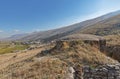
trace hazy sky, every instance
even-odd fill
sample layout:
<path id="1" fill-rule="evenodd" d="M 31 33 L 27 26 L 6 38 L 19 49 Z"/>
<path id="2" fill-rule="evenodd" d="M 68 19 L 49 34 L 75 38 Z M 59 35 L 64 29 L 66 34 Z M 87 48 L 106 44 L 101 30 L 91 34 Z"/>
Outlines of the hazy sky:
<path id="1" fill-rule="evenodd" d="M 108 13 L 113 11 L 120 10 L 120 0 L 0 0 L 0 37 L 4 37 L 8 36 L 12 34 L 17 34 L 27 32 L 40 31 L 57 28 L 61 27 L 75 23 L 92 18 Z"/>

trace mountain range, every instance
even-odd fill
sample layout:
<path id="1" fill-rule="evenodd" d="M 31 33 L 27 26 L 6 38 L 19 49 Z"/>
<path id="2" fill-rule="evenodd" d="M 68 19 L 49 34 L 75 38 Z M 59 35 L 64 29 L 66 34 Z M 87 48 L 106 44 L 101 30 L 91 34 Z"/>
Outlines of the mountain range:
<path id="1" fill-rule="evenodd" d="M 91 34 L 103 36 L 106 35 L 116 34 L 120 33 L 120 11 L 115 11 L 117 12 L 112 12 L 102 16 L 92 19 L 88 20 L 78 23 L 68 26 L 56 29 L 45 31 L 28 34 L 25 34 L 15 35 L 8 38 L 6 39 L 13 40 L 29 41 L 35 41 L 48 42 L 56 40 L 68 35 L 79 33 L 82 34 Z"/>

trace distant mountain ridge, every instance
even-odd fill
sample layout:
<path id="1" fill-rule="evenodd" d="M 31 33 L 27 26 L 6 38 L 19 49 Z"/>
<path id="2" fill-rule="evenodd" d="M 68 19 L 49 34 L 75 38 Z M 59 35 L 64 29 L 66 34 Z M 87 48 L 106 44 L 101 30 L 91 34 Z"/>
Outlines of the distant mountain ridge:
<path id="1" fill-rule="evenodd" d="M 28 36 L 26 35 L 30 35 L 27 33 L 23 33 L 21 34 L 16 34 L 9 37 L 0 39 L 0 40 L 5 41 L 13 41 L 18 40 L 22 38 Z"/>
<path id="2" fill-rule="evenodd" d="M 88 34 L 103 35 L 105 34 L 106 36 L 108 34 L 103 33 L 99 34 L 101 33 L 98 33 L 98 31 L 100 32 L 104 32 L 103 30 L 109 30 L 107 31 L 106 32 L 110 32 L 108 31 L 114 28 L 114 31 L 118 30 L 118 34 L 120 29 L 119 26 L 120 22 L 120 18 L 117 17 L 120 17 L 120 11 L 115 11 L 117 12 L 114 12 L 101 16 L 100 17 L 89 20 L 88 20 L 78 23 L 68 26 L 57 29 L 50 30 L 41 32 L 33 33 L 29 35 L 21 37 L 20 38 L 19 40 L 26 41 L 39 41 L 37 40 L 44 42 L 49 42 L 63 37 L 69 35 L 79 33 Z M 105 26 L 106 23 L 108 27 L 107 28 L 109 29 L 104 28 Z M 111 24 L 111 21 L 117 21 L 112 23 L 114 24 Z M 108 33 L 109 36 L 109 34 L 116 34 L 114 33 Z M 96 30 L 97 27 L 97 31 L 93 31 Z M 98 28 L 99 27 L 101 28 Z"/>

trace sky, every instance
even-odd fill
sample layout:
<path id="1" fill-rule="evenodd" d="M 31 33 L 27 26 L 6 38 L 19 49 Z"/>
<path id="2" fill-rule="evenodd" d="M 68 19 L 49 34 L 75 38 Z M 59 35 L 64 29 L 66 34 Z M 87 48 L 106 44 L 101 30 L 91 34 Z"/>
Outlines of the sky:
<path id="1" fill-rule="evenodd" d="M 0 38 L 8 37 L 8 36 L 16 34 L 24 33 L 28 33 L 36 31 L 41 31 L 58 28 L 73 24 L 79 22 L 97 17 L 107 13 L 115 11 L 120 10 L 120 0 L 0 0 Z"/>

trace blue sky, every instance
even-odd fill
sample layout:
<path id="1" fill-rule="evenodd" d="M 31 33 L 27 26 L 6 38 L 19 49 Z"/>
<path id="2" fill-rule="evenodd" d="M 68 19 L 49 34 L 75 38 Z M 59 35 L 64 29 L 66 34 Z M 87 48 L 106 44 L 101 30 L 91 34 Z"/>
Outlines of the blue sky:
<path id="1" fill-rule="evenodd" d="M 0 37 L 4 37 L 9 36 L 15 34 L 23 33 L 27 32 L 40 31 L 51 29 L 58 28 L 82 21 L 93 18 L 113 11 L 120 10 L 120 0 L 0 0 Z"/>

